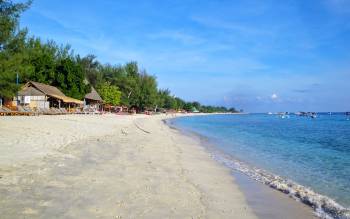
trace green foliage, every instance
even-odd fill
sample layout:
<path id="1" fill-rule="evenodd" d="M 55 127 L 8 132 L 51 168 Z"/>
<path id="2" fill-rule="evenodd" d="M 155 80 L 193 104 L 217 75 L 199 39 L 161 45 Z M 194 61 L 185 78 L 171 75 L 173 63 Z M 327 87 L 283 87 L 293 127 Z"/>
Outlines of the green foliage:
<path id="1" fill-rule="evenodd" d="M 12 39 L 16 38 L 16 34 L 21 31 L 16 30 L 18 26 L 20 14 L 30 6 L 31 2 L 32 1 L 29 1 L 25 3 L 13 3 L 12 1 L 6 0 L 1 0 L 0 3 L 0 51 L 4 49 L 7 45 Z"/>
<path id="2" fill-rule="evenodd" d="M 113 105 L 119 105 L 121 96 L 121 92 L 119 90 L 117 86 L 113 86 L 110 82 L 106 82 L 104 83 L 98 87 L 98 91 L 105 103 Z"/>
<path id="3" fill-rule="evenodd" d="M 23 3 L 14 3 L 11 1 L 5 0 L 1 0 L 0 3 L 0 73 L 0 96 L 4 97 L 9 98 L 13 97 L 17 91 L 19 86 L 15 85 L 16 79 L 16 75 L 22 71 L 27 69 L 27 66 L 23 65 L 23 61 L 25 57 L 22 53 L 25 47 L 25 39 L 27 34 L 27 30 L 20 30 L 18 27 L 20 13 L 24 11 L 27 7 L 28 8 L 31 2 Z"/>
<path id="4" fill-rule="evenodd" d="M 82 67 L 72 58 L 64 58 L 57 63 L 55 71 L 56 71 L 55 81 L 52 84 L 58 87 L 68 96 L 78 99 L 83 99 L 86 93 L 90 92 L 90 86 L 84 83 L 85 75 L 84 75 Z"/>
<path id="5" fill-rule="evenodd" d="M 157 100 L 157 91 L 158 93 L 156 78 L 153 76 L 148 75 L 146 72 L 144 72 L 140 74 L 139 81 L 140 92 L 136 100 L 137 106 L 140 110 L 143 110 L 147 108 L 154 108 L 156 104 Z"/>
<path id="6" fill-rule="evenodd" d="M 20 14 L 30 6 L 31 1 L 24 3 L 14 3 L 10 0 L 0 0 L 0 97 L 12 98 L 18 90 L 20 86 L 16 85 L 16 75 L 19 74 L 21 84 L 31 80 L 55 86 L 68 96 L 78 99 L 83 99 L 86 93 L 90 92 L 91 85 L 96 88 L 106 103 L 113 105 L 123 105 L 134 108 L 139 111 L 158 108 L 167 109 L 192 111 L 196 109 L 202 112 L 220 112 L 237 111 L 233 108 L 229 110 L 224 107 L 203 106 L 198 102 L 187 102 L 171 94 L 170 90 L 166 89 L 158 89 L 156 77 L 139 68 L 137 62 L 131 62 L 121 65 L 100 64 L 94 55 L 89 55 L 82 57 L 75 55 L 69 46 L 59 46 L 55 42 L 51 41 L 44 43 L 38 38 L 32 37 L 27 37 L 27 30 L 18 28 Z"/>
<path id="7" fill-rule="evenodd" d="M 93 87 L 97 87 L 98 85 L 103 83 L 103 77 L 100 71 L 99 72 L 100 63 L 96 60 L 96 56 L 94 55 L 88 55 L 82 58 L 78 55 L 77 57 L 77 61 L 82 68 L 83 71 L 86 78 Z"/>

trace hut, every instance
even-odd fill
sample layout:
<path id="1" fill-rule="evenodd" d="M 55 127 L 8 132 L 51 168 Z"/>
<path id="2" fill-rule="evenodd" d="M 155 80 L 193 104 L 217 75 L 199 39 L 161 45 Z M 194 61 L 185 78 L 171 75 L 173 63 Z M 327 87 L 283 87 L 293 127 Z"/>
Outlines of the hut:
<path id="1" fill-rule="evenodd" d="M 91 92 L 85 95 L 84 102 L 84 108 L 88 108 L 96 110 L 100 110 L 102 106 L 103 101 L 101 97 L 96 90 L 92 87 L 91 88 Z"/>
<path id="2" fill-rule="evenodd" d="M 18 103 L 22 105 L 26 105 L 32 108 L 39 108 L 46 109 L 52 107 L 59 108 L 64 107 L 68 108 L 81 106 L 84 102 L 70 97 L 65 96 L 59 89 L 53 86 L 48 85 L 36 82 L 31 81 L 26 83 L 18 93 L 17 97 L 14 98 Z"/>

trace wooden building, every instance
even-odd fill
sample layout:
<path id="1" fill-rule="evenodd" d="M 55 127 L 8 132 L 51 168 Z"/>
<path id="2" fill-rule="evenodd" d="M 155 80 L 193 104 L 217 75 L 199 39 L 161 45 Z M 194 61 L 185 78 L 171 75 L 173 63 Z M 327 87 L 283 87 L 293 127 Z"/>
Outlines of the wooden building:
<path id="1" fill-rule="evenodd" d="M 69 97 L 65 96 L 59 89 L 53 86 L 48 85 L 36 82 L 29 81 L 31 82 L 26 83 L 18 93 L 18 96 L 14 98 L 16 102 L 22 105 L 26 105 L 32 108 L 39 108 L 46 109 L 51 107 L 60 108 L 62 107 L 67 108 L 72 108 L 84 105 L 82 101 Z"/>
<path id="2" fill-rule="evenodd" d="M 91 87 L 91 92 L 85 95 L 84 100 L 84 108 L 88 108 L 96 110 L 101 110 L 103 102 L 102 98 L 101 97 L 93 87 Z"/>

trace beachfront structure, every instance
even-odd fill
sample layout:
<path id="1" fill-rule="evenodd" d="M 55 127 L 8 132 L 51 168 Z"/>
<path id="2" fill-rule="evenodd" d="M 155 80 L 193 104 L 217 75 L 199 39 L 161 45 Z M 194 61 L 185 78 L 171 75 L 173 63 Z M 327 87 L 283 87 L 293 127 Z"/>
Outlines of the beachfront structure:
<path id="1" fill-rule="evenodd" d="M 192 107 L 191 112 L 194 113 L 199 113 L 200 112 L 196 107 Z"/>
<path id="2" fill-rule="evenodd" d="M 68 108 L 81 106 L 84 102 L 70 97 L 65 96 L 59 89 L 53 86 L 48 85 L 36 82 L 29 81 L 31 82 L 26 83 L 18 93 L 17 97 L 14 98 L 15 102 L 24 105 L 28 106 L 32 108 L 36 108 L 47 109 L 51 107 L 59 108 L 64 107 Z"/>
<path id="3" fill-rule="evenodd" d="M 92 87 L 91 88 L 91 92 L 85 95 L 84 100 L 84 108 L 89 108 L 97 110 L 100 110 L 102 106 L 103 102 L 103 100 L 96 90 Z"/>

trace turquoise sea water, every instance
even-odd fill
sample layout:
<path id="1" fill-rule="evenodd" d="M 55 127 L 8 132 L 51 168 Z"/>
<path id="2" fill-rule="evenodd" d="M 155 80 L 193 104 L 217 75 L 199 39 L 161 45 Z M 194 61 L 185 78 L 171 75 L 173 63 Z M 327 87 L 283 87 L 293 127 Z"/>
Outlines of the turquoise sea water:
<path id="1" fill-rule="evenodd" d="M 261 168 L 269 172 L 291 180 L 299 184 L 310 188 L 314 191 L 322 195 L 328 196 L 346 208 L 350 208 L 350 123 L 349 118 L 343 114 L 320 114 L 314 119 L 306 117 L 301 117 L 292 115 L 288 118 L 282 118 L 276 115 L 254 114 L 248 115 L 213 115 L 205 116 L 183 117 L 173 120 L 173 124 L 182 129 L 193 131 L 210 139 L 218 149 L 251 166 Z"/>

